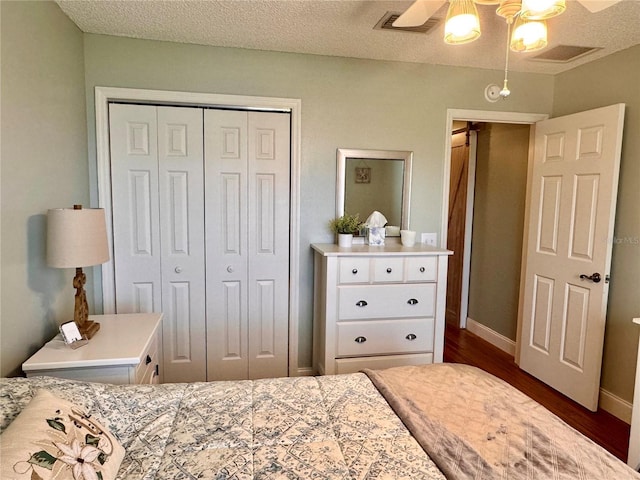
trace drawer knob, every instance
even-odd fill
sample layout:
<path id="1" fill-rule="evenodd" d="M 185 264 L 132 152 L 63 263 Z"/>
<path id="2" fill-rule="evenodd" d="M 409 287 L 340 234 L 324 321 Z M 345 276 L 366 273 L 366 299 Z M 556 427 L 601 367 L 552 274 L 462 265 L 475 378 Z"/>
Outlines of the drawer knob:
<path id="1" fill-rule="evenodd" d="M 417 299 L 413 298 L 411 299 L 410 299 L 406 302 L 410 305 L 415 305 L 419 303 Z"/>
<path id="2" fill-rule="evenodd" d="M 421 269 L 419 269 L 421 273 L 424 273 L 425 271 L 425 267 L 423 266 L 421 267 L 419 268 Z"/>
<path id="3" fill-rule="evenodd" d="M 356 306 L 360 307 L 364 307 L 368 305 L 367 301 L 361 300 L 356 303 Z"/>
<path id="4" fill-rule="evenodd" d="M 228 273 L 233 273 L 234 270 L 232 266 L 228 266 L 226 269 Z"/>
<path id="5" fill-rule="evenodd" d="M 362 336 L 357 336 L 354 341 L 359 344 L 362 343 L 366 342 L 366 337 Z"/>
<path id="6" fill-rule="evenodd" d="M 390 267 L 386 269 L 387 274 L 388 273 L 391 273 L 392 271 L 392 267 L 391 269 Z"/>
<path id="7" fill-rule="evenodd" d="M 180 266 L 176 266 L 174 270 L 176 274 L 177 273 L 178 274 L 182 272 L 182 268 Z"/>
<path id="8" fill-rule="evenodd" d="M 148 355 L 147 354 L 145 361 L 145 365 L 147 365 L 151 363 L 152 361 L 151 357 Z"/>
<path id="9" fill-rule="evenodd" d="M 352 271 L 352 274 L 356 275 L 358 273 L 358 269 L 354 268 Z"/>
<path id="10" fill-rule="evenodd" d="M 411 333 L 409 334 L 408 334 L 405 338 L 410 341 L 412 341 L 416 339 L 418 337 L 415 334 Z"/>

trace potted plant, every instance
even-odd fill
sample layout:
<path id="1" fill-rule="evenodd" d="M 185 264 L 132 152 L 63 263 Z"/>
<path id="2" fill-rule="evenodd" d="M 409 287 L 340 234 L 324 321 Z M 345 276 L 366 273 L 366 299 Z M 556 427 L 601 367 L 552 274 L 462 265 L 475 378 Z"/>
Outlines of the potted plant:
<path id="1" fill-rule="evenodd" d="M 359 214 L 352 215 L 345 213 L 344 215 L 335 218 L 330 221 L 329 226 L 334 233 L 338 235 L 338 245 L 341 247 L 351 247 L 353 239 L 353 234 L 358 233 L 362 227 L 362 223 L 359 218 Z"/>

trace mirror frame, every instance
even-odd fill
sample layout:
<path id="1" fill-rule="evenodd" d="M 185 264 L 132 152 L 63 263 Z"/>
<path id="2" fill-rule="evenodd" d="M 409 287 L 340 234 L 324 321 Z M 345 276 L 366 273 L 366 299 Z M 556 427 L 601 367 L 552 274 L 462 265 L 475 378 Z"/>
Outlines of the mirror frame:
<path id="1" fill-rule="evenodd" d="M 404 162 L 403 181 L 401 215 L 401 229 L 408 229 L 410 218 L 411 183 L 412 169 L 412 163 L 413 151 L 383 150 L 355 149 L 337 148 L 336 212 L 336 218 L 344 215 L 346 180 L 346 163 L 348 158 L 355 158 L 369 160 L 395 160 Z M 363 221 L 367 219 L 360 219 Z"/>

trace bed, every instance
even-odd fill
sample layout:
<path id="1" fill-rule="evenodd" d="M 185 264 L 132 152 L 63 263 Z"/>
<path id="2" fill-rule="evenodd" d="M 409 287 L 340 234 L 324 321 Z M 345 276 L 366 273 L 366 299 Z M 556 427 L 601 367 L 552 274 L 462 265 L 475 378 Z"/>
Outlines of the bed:
<path id="1" fill-rule="evenodd" d="M 332 376 L 284 378 L 247 381 L 151 385 L 113 385 L 81 382 L 50 377 L 0 379 L 0 422 L 2 457 L 2 479 L 76 478 L 121 479 L 387 479 L 503 478 L 608 479 L 640 478 L 637 473 L 524 395 L 493 376 L 467 365 L 437 364 Z M 44 429 L 30 438 L 36 428 L 26 422 L 30 421 Z"/>

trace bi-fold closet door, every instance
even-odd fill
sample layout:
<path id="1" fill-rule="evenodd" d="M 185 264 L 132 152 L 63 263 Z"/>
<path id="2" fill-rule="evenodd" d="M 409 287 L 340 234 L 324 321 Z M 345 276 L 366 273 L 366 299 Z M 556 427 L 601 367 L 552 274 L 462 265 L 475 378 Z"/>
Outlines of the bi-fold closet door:
<path id="1" fill-rule="evenodd" d="M 288 358 L 289 166 L 290 139 L 288 114 L 142 105 L 110 104 L 110 128 L 116 308 L 117 313 L 164 311 L 163 334 L 164 379 L 168 382 L 248 378 L 287 375 Z"/>

